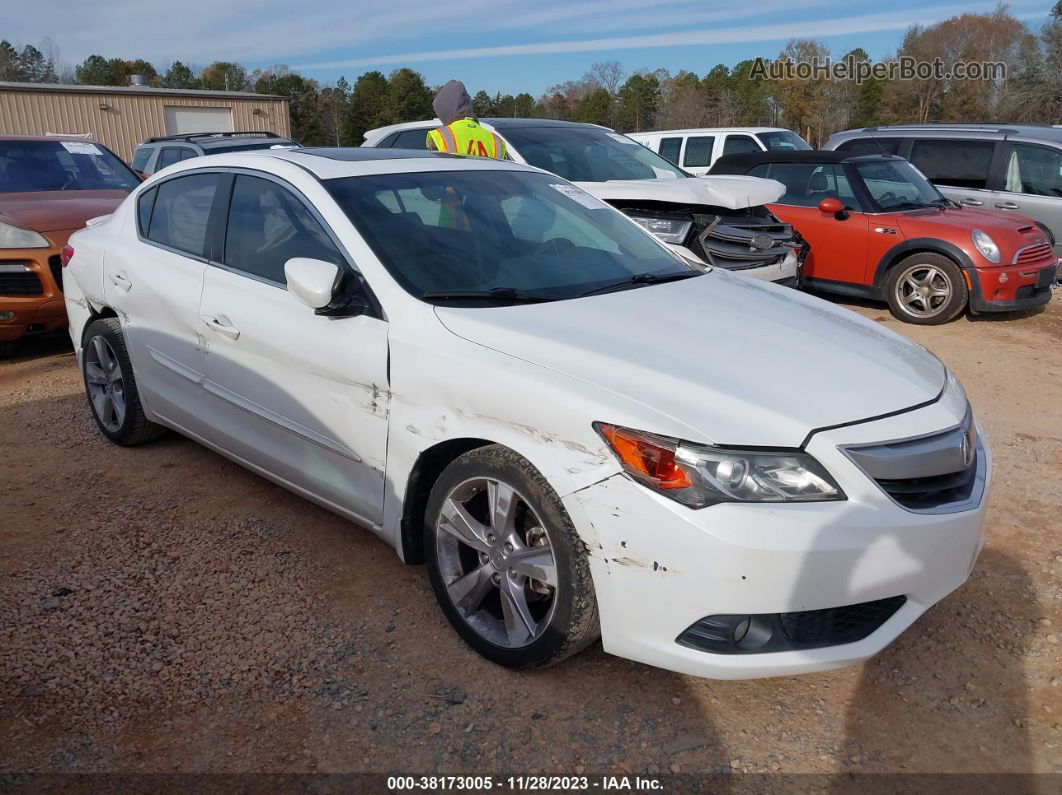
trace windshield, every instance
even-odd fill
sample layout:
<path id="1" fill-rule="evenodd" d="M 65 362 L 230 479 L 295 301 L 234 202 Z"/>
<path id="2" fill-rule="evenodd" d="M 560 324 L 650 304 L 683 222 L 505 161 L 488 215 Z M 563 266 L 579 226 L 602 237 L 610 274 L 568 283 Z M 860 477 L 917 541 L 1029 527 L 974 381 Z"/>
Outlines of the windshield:
<path id="1" fill-rule="evenodd" d="M 682 261 L 612 207 L 549 174 L 487 170 L 374 175 L 328 180 L 325 185 L 397 281 L 416 298 L 444 301 L 455 292 L 481 294 L 461 296 L 457 301 L 479 298 L 554 300 L 572 298 L 623 283 L 631 287 L 665 278 L 692 276 L 703 272 Z"/>
<path id="2" fill-rule="evenodd" d="M 602 129 L 586 127 L 524 127 L 504 130 L 505 138 L 529 164 L 551 172 L 571 181 L 602 182 L 613 180 L 640 180 L 684 177 L 688 176 L 684 171 L 648 148 L 622 135 Z"/>
<path id="3" fill-rule="evenodd" d="M 764 144 L 768 151 L 809 151 L 813 148 L 800 136 L 789 130 L 756 133 L 756 137 Z"/>
<path id="4" fill-rule="evenodd" d="M 59 191 L 64 190 L 119 190 L 130 191 L 139 184 L 138 178 L 125 164 L 103 146 L 85 141 L 69 141 L 9 140 L 0 142 L 0 193 Z"/>
<path id="5" fill-rule="evenodd" d="M 864 184 L 878 211 L 884 212 L 943 205 L 948 203 L 936 188 L 915 168 L 906 160 L 892 160 L 888 161 L 872 161 L 854 164 L 854 169 Z"/>

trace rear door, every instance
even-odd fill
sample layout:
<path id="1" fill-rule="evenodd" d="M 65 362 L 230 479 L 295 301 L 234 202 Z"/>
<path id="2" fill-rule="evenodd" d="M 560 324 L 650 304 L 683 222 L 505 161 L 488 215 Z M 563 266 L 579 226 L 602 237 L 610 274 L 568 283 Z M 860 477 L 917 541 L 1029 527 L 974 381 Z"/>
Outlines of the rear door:
<path id="1" fill-rule="evenodd" d="M 851 284 L 866 284 L 868 216 L 863 212 L 841 165 L 830 163 L 770 163 L 757 166 L 749 171 L 749 175 L 777 180 L 786 186 L 786 192 L 777 203 L 768 206 L 784 222 L 791 224 L 810 245 L 810 252 L 803 266 L 802 279 Z M 819 202 L 828 197 L 839 199 L 848 210 L 848 217 L 842 220 L 818 209 Z"/>
<path id="2" fill-rule="evenodd" d="M 908 158 L 944 195 L 966 206 L 990 209 L 993 203 L 990 182 L 994 160 L 1001 142 L 989 139 L 949 138 L 931 138 L 919 137 L 912 140 Z"/>
<path id="3" fill-rule="evenodd" d="M 283 265 L 294 256 L 332 261 L 342 269 L 353 270 L 336 239 L 311 206 L 291 185 L 260 173 L 236 172 L 226 190 L 232 190 L 220 253 L 206 272 L 199 314 L 200 328 L 208 340 L 205 387 L 212 439 L 222 447 L 292 487 L 374 525 L 381 522 L 389 398 L 387 366 L 387 322 L 374 316 L 335 318 L 318 315 L 287 290 Z"/>
<path id="4" fill-rule="evenodd" d="M 1055 254 L 1062 257 L 1062 150 L 1032 142 L 1009 141 L 1004 144 L 1002 171 L 999 189 L 992 192 L 992 208 L 1023 214 L 1042 223 L 1052 231 L 1056 239 Z"/>
<path id="5" fill-rule="evenodd" d="M 695 175 L 700 176 L 707 174 L 713 162 L 713 152 L 715 145 L 715 136 L 701 135 L 691 135 L 686 138 L 682 161 L 682 168 Z"/>
<path id="6" fill-rule="evenodd" d="M 203 282 L 211 247 L 211 231 L 216 218 L 220 174 L 213 172 L 191 172 L 168 178 L 138 196 L 137 223 L 138 245 L 108 250 L 104 269 L 106 298 L 122 319 L 124 332 L 134 365 L 138 389 L 149 408 L 173 424 L 199 433 L 203 406 L 202 383 L 205 351 L 198 311 Z"/>
<path id="7" fill-rule="evenodd" d="M 658 154 L 674 164 L 679 166 L 683 144 L 683 136 L 665 136 L 660 139 L 658 146 Z"/>

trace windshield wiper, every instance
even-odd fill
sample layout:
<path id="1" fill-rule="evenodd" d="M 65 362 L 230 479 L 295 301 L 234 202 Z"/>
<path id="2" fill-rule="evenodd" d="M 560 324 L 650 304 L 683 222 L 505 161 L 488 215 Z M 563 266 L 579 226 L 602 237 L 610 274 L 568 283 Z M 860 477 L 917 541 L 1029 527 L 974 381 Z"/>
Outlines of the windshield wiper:
<path id="1" fill-rule="evenodd" d="M 626 279 L 606 285 L 582 293 L 577 297 L 582 297 L 622 290 L 641 285 L 649 285 L 681 280 L 702 275 L 702 271 L 690 270 L 661 275 L 649 273 L 638 274 Z"/>
<path id="2" fill-rule="evenodd" d="M 553 301 L 558 299 L 547 297 L 530 295 L 518 289 L 510 287 L 496 287 L 485 290 L 454 290 L 432 291 L 421 294 L 423 299 L 444 300 L 448 299 L 461 300 L 495 300 L 525 303 L 540 303 Z"/>

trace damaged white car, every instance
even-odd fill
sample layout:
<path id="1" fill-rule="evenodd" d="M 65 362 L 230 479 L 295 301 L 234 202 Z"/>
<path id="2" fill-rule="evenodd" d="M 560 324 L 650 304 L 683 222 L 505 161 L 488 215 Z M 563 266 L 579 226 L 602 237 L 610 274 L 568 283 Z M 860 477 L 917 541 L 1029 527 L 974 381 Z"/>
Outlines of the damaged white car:
<path id="1" fill-rule="evenodd" d="M 628 137 L 594 124 L 525 118 L 496 118 L 480 120 L 482 126 L 505 139 L 510 158 L 561 176 L 616 207 L 688 259 L 757 278 L 795 286 L 807 247 L 794 229 L 777 219 L 764 205 L 778 200 L 784 194 L 785 186 L 774 180 L 736 176 L 695 177 Z M 426 132 L 441 125 L 438 120 L 393 125 L 366 132 L 363 147 L 425 149 Z"/>
<path id="2" fill-rule="evenodd" d="M 732 679 L 837 668 L 875 654 L 968 576 L 980 549 L 991 455 L 961 386 L 931 353 L 871 321 L 796 291 L 687 262 L 606 204 L 552 174 L 511 162 L 362 148 L 279 150 L 200 157 L 166 168 L 146 181 L 110 216 L 72 236 L 63 253 L 66 307 L 90 408 L 101 433 L 120 446 L 142 443 L 172 429 L 378 534 L 409 563 L 425 561 L 441 610 L 473 649 L 504 666 L 531 667 L 557 662 L 600 638 L 607 652 L 685 673 Z"/>

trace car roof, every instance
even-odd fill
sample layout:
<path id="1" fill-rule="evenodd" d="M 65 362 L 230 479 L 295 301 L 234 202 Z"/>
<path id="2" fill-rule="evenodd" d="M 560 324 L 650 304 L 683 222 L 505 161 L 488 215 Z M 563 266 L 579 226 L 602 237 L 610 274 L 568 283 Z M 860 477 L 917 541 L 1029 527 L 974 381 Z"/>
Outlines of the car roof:
<path id="1" fill-rule="evenodd" d="M 888 137 L 904 137 L 920 133 L 990 133 L 1035 138 L 1051 141 L 1062 142 L 1062 126 L 1041 124 L 945 123 L 919 124 L 863 127 L 834 134 L 840 137 L 856 136 L 861 133 L 872 134 L 881 134 Z"/>
<path id="2" fill-rule="evenodd" d="M 787 128 L 750 126 L 748 127 L 710 127 L 644 131 L 627 134 L 633 137 L 655 135 L 681 135 L 705 133 L 750 133 L 755 134 L 769 132 L 793 132 Z"/>
<path id="3" fill-rule="evenodd" d="M 854 155 L 849 153 L 830 150 L 801 150 L 797 151 L 765 151 L 725 155 L 719 158 L 711 169 L 712 173 L 721 173 L 742 174 L 748 169 L 764 163 L 836 163 L 877 160 L 904 160 L 900 156 L 886 154 Z"/>
<path id="4" fill-rule="evenodd" d="M 186 170 L 211 167 L 242 167 L 268 170 L 267 161 L 285 161 L 294 165 L 320 179 L 328 179 L 377 174 L 446 171 L 494 170 L 537 172 L 542 170 L 507 160 L 501 161 L 490 158 L 466 157 L 423 150 L 385 149 L 362 147 L 301 147 L 280 149 L 261 149 L 211 154 L 184 160 L 163 170 L 167 175 Z"/>
<path id="5" fill-rule="evenodd" d="M 75 134 L 65 135 L 60 134 L 46 135 L 30 135 L 8 134 L 0 134 L 0 141 L 63 141 L 89 143 L 104 145 L 94 139 Z"/>
<path id="6" fill-rule="evenodd" d="M 537 118 L 507 117 L 485 117 L 478 120 L 496 130 L 532 128 L 583 128 L 609 130 L 609 128 L 590 123 Z M 391 133 L 407 130 L 428 129 L 441 126 L 441 122 L 438 118 L 427 120 L 395 124 L 368 130 L 364 135 L 365 139 L 376 139 L 381 138 Z"/>

